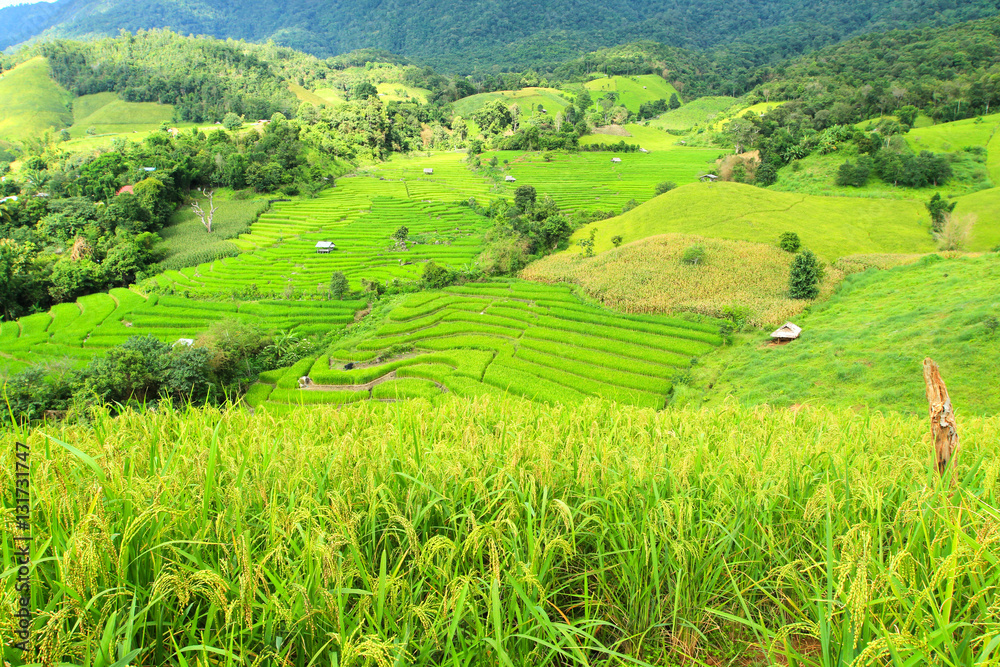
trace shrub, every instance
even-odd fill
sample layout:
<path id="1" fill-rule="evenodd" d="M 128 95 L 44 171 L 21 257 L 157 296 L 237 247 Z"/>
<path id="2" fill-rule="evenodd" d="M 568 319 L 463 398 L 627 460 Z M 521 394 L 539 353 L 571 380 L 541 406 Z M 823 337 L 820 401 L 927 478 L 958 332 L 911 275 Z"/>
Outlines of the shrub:
<path id="1" fill-rule="evenodd" d="M 614 235 L 611 240 L 613 245 L 617 248 L 621 245 L 623 241 L 623 237 L 620 235 Z"/>
<path id="2" fill-rule="evenodd" d="M 790 270 L 789 297 L 796 299 L 815 299 L 819 293 L 819 282 L 822 276 L 822 270 L 818 258 L 809 250 L 807 249 L 796 255 Z"/>
<path id="3" fill-rule="evenodd" d="M 690 265 L 697 265 L 703 263 L 705 255 L 705 250 L 703 246 L 698 243 L 687 248 L 683 254 L 681 260 L 683 264 Z"/>
<path id="4" fill-rule="evenodd" d="M 329 289 L 330 291 L 330 298 L 339 300 L 343 299 L 344 294 L 349 290 L 349 283 L 345 274 L 341 271 L 336 271 L 331 276 Z"/>
<path id="5" fill-rule="evenodd" d="M 665 181 L 656 185 L 655 192 L 657 196 L 663 194 L 672 190 L 676 188 L 677 184 L 671 181 Z"/>
<path id="6" fill-rule="evenodd" d="M 783 250 L 790 253 L 797 253 L 801 246 L 801 242 L 799 236 L 794 232 L 783 232 L 779 239 L 778 245 Z"/>

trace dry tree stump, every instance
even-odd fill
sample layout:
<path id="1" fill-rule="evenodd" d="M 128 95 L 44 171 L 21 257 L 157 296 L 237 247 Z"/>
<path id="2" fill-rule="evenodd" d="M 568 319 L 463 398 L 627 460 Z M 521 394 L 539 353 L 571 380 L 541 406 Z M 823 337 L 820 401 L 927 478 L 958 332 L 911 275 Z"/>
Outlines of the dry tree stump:
<path id="1" fill-rule="evenodd" d="M 923 363 L 927 397 L 930 415 L 932 436 L 934 440 L 936 459 L 936 467 L 939 474 L 943 476 L 948 466 L 957 455 L 959 447 L 959 439 L 954 411 L 946 386 L 941 376 L 938 365 L 931 358 L 926 358 Z M 952 464 L 953 477 L 956 472 Z"/>

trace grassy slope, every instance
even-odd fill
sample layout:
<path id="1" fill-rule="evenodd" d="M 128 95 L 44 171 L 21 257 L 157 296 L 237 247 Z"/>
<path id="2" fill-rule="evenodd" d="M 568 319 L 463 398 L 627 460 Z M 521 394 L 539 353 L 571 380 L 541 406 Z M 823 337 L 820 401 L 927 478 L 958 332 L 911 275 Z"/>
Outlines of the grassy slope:
<path id="1" fill-rule="evenodd" d="M 980 119 L 970 119 L 941 124 L 920 128 L 915 128 L 905 135 L 908 144 L 916 151 L 927 150 L 934 152 L 955 152 L 967 147 L 980 146 L 986 146 L 1000 127 L 1000 114 L 993 114 Z"/>
<path id="2" fill-rule="evenodd" d="M 910 199 L 926 201 L 936 193 L 946 196 L 956 196 L 974 192 L 987 185 L 984 165 L 974 162 L 968 157 L 955 164 L 955 176 L 946 183 L 938 187 L 915 188 L 897 187 L 882 181 L 873 175 L 866 186 L 859 188 L 836 185 L 837 172 L 845 161 L 857 162 L 857 154 L 832 153 L 825 155 L 813 154 L 797 161 L 798 165 L 788 165 L 780 169 L 777 183 L 771 189 L 781 191 L 832 196 L 881 198 L 886 199 Z"/>
<path id="3" fill-rule="evenodd" d="M 673 86 L 657 75 L 642 75 L 633 77 L 625 76 L 617 76 L 595 79 L 586 83 L 585 87 L 590 91 L 592 98 L 596 99 L 606 92 L 613 91 L 620 93 L 618 102 L 633 112 L 637 112 L 641 104 L 661 99 L 670 99 L 671 94 L 679 94 Z"/>
<path id="4" fill-rule="evenodd" d="M 455 114 L 464 118 L 469 118 L 477 111 L 491 101 L 503 98 L 506 104 L 518 104 L 523 114 L 528 115 L 541 104 L 552 115 L 566 108 L 570 104 L 557 89 L 532 87 L 514 91 L 499 91 L 474 95 L 458 100 L 453 106 Z"/>
<path id="5" fill-rule="evenodd" d="M 426 103 L 430 93 L 427 89 L 410 86 L 400 83 L 386 82 L 375 85 L 382 99 L 388 101 L 414 101 L 422 103 Z"/>
<path id="6" fill-rule="evenodd" d="M 72 95 L 51 79 L 47 60 L 41 57 L 36 57 L 0 75 L 0 137 L 17 138 L 40 135 L 47 130 L 64 128 L 70 124 L 72 118 L 68 106 Z"/>
<path id="7" fill-rule="evenodd" d="M 631 136 L 625 137 L 595 133 L 583 136 L 580 140 L 580 145 L 603 144 L 613 144 L 623 140 L 629 144 L 634 144 L 651 151 L 655 150 L 659 151 L 672 149 L 681 147 L 679 143 L 680 139 L 659 129 L 636 124 L 628 124 L 623 127 Z"/>
<path id="8" fill-rule="evenodd" d="M 598 229 L 595 249 L 599 252 L 611 249 L 611 236 L 622 235 L 625 243 L 651 236 L 667 233 L 697 234 L 710 237 L 767 242 L 774 242 L 783 231 L 796 231 L 805 245 L 828 261 L 849 254 L 926 252 L 935 249 L 928 231 L 924 205 L 914 201 L 894 201 L 802 195 L 778 192 L 740 184 L 722 182 L 712 184 L 698 183 L 680 187 L 656 198 L 621 216 L 586 226 L 573 235 L 574 242 L 587 237 L 592 226 Z M 567 252 L 579 252 L 578 246 Z"/>
<path id="9" fill-rule="evenodd" d="M 936 261 L 932 257 L 912 266 L 851 276 L 829 302 L 815 305 L 797 323 L 805 328 L 801 339 L 787 346 L 762 347 L 760 335 L 710 361 L 716 368 L 704 378 L 715 385 L 711 397 L 720 400 L 730 393 L 751 404 L 767 402 L 779 405 L 808 402 L 840 406 L 866 405 L 875 408 L 923 414 L 927 411 L 920 364 L 927 355 L 938 361 L 959 414 L 983 414 L 1000 412 L 1000 384 L 985 380 L 984 372 L 992 373 L 1000 353 L 1000 332 L 989 335 L 982 319 L 1000 316 L 1000 256 L 993 254 Z"/>
<path id="10" fill-rule="evenodd" d="M 661 129 L 688 130 L 700 125 L 709 125 L 717 116 L 730 108 L 736 102 L 736 98 L 721 96 L 700 98 L 683 105 L 679 108 L 668 112 L 652 120 L 650 125 Z"/>
<path id="11" fill-rule="evenodd" d="M 313 93 L 321 99 L 323 104 L 339 104 L 347 101 L 341 91 L 331 88 L 322 88 L 317 90 Z"/>
<path id="12" fill-rule="evenodd" d="M 316 106 L 328 104 L 329 100 L 325 97 L 310 91 L 305 88 L 304 87 L 294 83 L 289 83 L 288 88 L 296 97 L 300 102 L 308 102 Z"/>
<path id="13" fill-rule="evenodd" d="M 163 122 L 172 123 L 174 106 L 148 102 L 125 102 L 113 94 L 103 93 L 98 95 L 84 96 L 74 101 L 74 124 L 69 129 L 71 136 L 78 138 L 85 137 L 88 129 L 93 128 L 97 134 L 138 132 L 156 130 Z"/>

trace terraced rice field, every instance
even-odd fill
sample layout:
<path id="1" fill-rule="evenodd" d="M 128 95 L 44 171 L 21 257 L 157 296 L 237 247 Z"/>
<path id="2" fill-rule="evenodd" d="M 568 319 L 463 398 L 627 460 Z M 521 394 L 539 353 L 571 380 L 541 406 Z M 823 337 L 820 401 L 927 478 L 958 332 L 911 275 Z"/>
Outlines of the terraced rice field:
<path id="1" fill-rule="evenodd" d="M 194 338 L 216 321 L 226 318 L 237 318 L 264 324 L 267 329 L 295 330 L 301 333 L 323 333 L 353 320 L 355 312 L 365 306 L 365 301 L 302 301 L 280 300 L 248 302 L 199 301 L 170 295 L 143 295 L 128 289 L 116 288 L 107 293 L 87 295 L 72 303 L 59 304 L 46 313 L 40 313 L 0 324 L 0 375 L 20 371 L 32 364 L 62 362 L 72 366 L 81 366 L 105 349 L 123 343 L 131 336 L 148 334 L 171 344 L 181 338 Z"/>
<path id="2" fill-rule="evenodd" d="M 680 95 L 674 87 L 658 75 L 641 75 L 639 76 L 622 76 L 602 77 L 588 82 L 584 85 L 590 92 L 592 97 L 595 101 L 608 92 L 615 92 L 619 94 L 618 102 L 633 112 L 638 112 L 641 104 L 661 99 L 669 100 L 672 94 Z"/>
<path id="3" fill-rule="evenodd" d="M 458 285 L 441 291 L 412 294 L 390 312 L 385 322 L 370 336 L 345 344 L 339 343 L 318 359 L 307 359 L 285 370 L 262 375 L 262 384 L 255 387 L 248 398 L 255 405 L 279 406 L 288 404 L 347 403 L 364 400 L 443 396 L 447 393 L 470 396 L 506 391 L 540 401 L 577 403 L 589 397 L 602 397 L 645 407 L 662 408 L 672 389 L 672 381 L 722 342 L 717 325 L 657 316 L 626 316 L 583 303 L 568 287 L 518 282 Z M 308 374 L 314 386 L 298 390 L 298 378 Z"/>

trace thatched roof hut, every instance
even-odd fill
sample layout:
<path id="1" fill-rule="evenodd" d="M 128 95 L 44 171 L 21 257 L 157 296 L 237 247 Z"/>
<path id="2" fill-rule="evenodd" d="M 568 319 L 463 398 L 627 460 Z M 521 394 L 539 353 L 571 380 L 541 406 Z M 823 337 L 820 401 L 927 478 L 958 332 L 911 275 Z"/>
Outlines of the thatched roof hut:
<path id="1" fill-rule="evenodd" d="M 789 341 L 797 339 L 800 335 L 802 331 L 802 328 L 790 322 L 786 322 L 783 326 L 779 328 L 771 334 L 771 338 L 780 341 Z"/>

